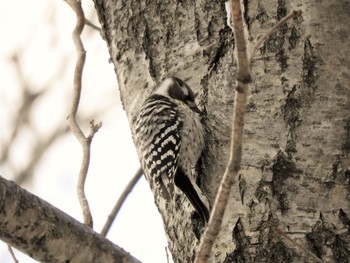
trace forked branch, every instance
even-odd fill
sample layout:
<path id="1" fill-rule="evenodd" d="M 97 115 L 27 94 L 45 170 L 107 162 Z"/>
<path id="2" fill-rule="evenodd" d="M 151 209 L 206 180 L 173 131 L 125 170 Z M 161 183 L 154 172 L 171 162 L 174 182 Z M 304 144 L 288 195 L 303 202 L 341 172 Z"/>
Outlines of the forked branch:
<path id="1" fill-rule="evenodd" d="M 77 122 L 76 118 L 81 94 L 82 84 L 82 76 L 86 55 L 82 41 L 80 37 L 85 25 L 85 16 L 79 0 L 66 0 L 75 13 L 77 18 L 76 26 L 72 34 L 72 37 L 76 47 L 77 58 L 74 76 L 73 98 L 72 100 L 70 112 L 68 117 L 69 127 L 82 146 L 83 156 L 77 186 L 77 192 L 79 201 L 83 211 L 84 223 L 92 228 L 93 226 L 93 220 L 87 199 L 85 195 L 84 188 L 90 160 L 90 147 L 92 139 L 94 135 L 102 125 L 101 123 L 95 124 L 93 119 L 90 123 L 90 134 L 86 137 Z"/>

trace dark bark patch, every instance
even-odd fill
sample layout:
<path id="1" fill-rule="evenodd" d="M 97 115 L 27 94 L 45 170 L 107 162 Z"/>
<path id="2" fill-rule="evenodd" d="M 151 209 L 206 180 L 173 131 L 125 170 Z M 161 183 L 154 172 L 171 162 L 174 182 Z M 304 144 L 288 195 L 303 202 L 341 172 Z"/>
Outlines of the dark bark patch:
<path id="1" fill-rule="evenodd" d="M 350 118 L 345 121 L 344 130 L 345 128 L 345 136 L 342 144 L 341 149 L 343 153 L 343 154 L 348 155 L 350 154 Z"/>
<path id="2" fill-rule="evenodd" d="M 256 112 L 257 110 L 257 106 L 253 98 L 251 97 L 248 102 L 247 105 L 247 112 Z"/>
<path id="3" fill-rule="evenodd" d="M 239 177 L 238 182 L 239 180 L 238 187 L 239 185 L 239 190 L 242 206 L 244 203 L 244 196 L 247 189 L 247 183 L 243 175 L 240 174 Z"/>
<path id="4" fill-rule="evenodd" d="M 277 9 L 277 18 L 278 22 L 280 20 L 287 15 L 287 12 L 285 0 L 278 0 Z"/>
<path id="5" fill-rule="evenodd" d="M 302 105 L 301 98 L 297 95 L 296 94 L 297 89 L 295 85 L 290 92 L 288 94 L 286 98 L 285 103 L 282 107 L 282 112 L 284 120 L 287 125 L 289 130 L 286 147 L 285 151 L 290 155 L 291 155 L 296 152 L 297 131 L 301 124 L 300 113 L 300 109 Z"/>
<path id="6" fill-rule="evenodd" d="M 285 245 L 282 240 L 273 240 L 262 254 L 258 254 L 257 259 L 255 260 L 260 260 L 261 257 L 264 261 L 254 261 L 257 262 L 286 262 L 284 263 L 292 262 L 294 257 L 291 250 L 287 247 Z"/>
<path id="7" fill-rule="evenodd" d="M 195 15 L 194 21 L 195 25 L 195 29 L 197 41 L 200 42 L 203 38 L 204 40 L 204 37 L 200 29 L 200 24 L 201 24 L 199 16 L 199 14 L 195 11 L 194 15 Z"/>
<path id="8" fill-rule="evenodd" d="M 268 22 L 269 17 L 265 9 L 262 5 L 260 1 L 258 1 L 258 8 L 256 18 L 260 23 L 261 24 L 263 25 L 267 20 Z"/>
<path id="9" fill-rule="evenodd" d="M 345 180 L 347 187 L 347 188 L 350 193 L 350 169 L 347 169 L 344 173 Z"/>
<path id="10" fill-rule="evenodd" d="M 243 0 L 244 11 L 243 12 L 243 17 L 249 33 L 250 30 L 251 20 L 251 18 L 249 16 L 248 11 L 249 13 L 249 1 L 247 0 Z"/>
<path id="11" fill-rule="evenodd" d="M 285 38 L 287 38 L 287 35 L 288 27 L 285 23 L 284 25 L 280 26 L 278 30 L 270 35 L 269 39 L 267 40 L 260 50 L 262 55 L 263 54 L 270 53 L 275 53 L 275 57 L 276 61 L 279 63 L 281 73 L 285 71 L 288 66 L 288 57 L 284 49 Z"/>
<path id="12" fill-rule="evenodd" d="M 142 47 L 146 55 L 146 59 L 150 60 L 149 61 L 149 71 L 152 78 L 157 79 L 156 69 L 155 69 L 153 61 L 154 53 L 153 55 L 152 50 L 156 50 L 153 47 L 153 42 L 151 38 L 150 30 L 148 25 L 146 22 L 145 27 L 145 29 L 142 43 Z"/>
<path id="13" fill-rule="evenodd" d="M 208 22 L 207 31 L 208 38 L 212 38 L 215 34 L 214 35 L 215 31 L 214 25 L 212 21 L 212 20 Z"/>
<path id="14" fill-rule="evenodd" d="M 300 170 L 296 168 L 295 163 L 291 160 L 281 151 L 279 151 L 273 161 L 272 170 L 272 186 L 271 184 L 272 190 L 272 194 L 277 200 L 279 204 L 279 208 L 283 214 L 289 209 L 289 205 L 287 196 L 284 184 L 286 180 L 297 173 L 300 173 Z"/>
<path id="15" fill-rule="evenodd" d="M 287 262 L 285 263 L 291 262 L 297 257 L 296 253 L 291 250 L 293 249 L 288 248 L 281 239 L 280 235 L 279 235 L 272 229 L 278 225 L 278 220 L 274 219 L 272 214 L 270 214 L 268 220 L 261 222 L 257 229 L 259 231 L 258 242 L 260 245 L 256 254 L 255 258 L 253 262 Z"/>
<path id="16" fill-rule="evenodd" d="M 282 70 L 283 73 L 285 70 L 288 66 L 287 61 L 288 61 L 288 57 L 285 53 L 284 49 L 283 48 L 279 50 L 276 55 L 276 60 L 279 62 L 281 70 Z"/>
<path id="17" fill-rule="evenodd" d="M 278 63 L 280 67 L 280 71 L 281 73 L 285 72 L 288 67 L 288 60 L 289 58 L 284 46 L 287 39 L 291 44 L 292 42 L 291 46 L 295 47 L 296 43 L 299 38 L 295 26 L 290 30 L 289 29 L 287 24 L 283 24 L 278 28 L 276 32 L 272 33 L 269 38 L 264 44 L 260 50 L 261 54 L 271 53 L 275 53 L 275 58 Z M 285 0 L 278 0 L 276 14 L 276 21 L 280 20 L 287 15 L 287 10 Z M 269 18 L 266 13 L 260 2 L 258 4 L 258 14 L 255 18 L 263 25 Z M 288 35 L 288 31 L 292 31 L 289 37 Z"/>
<path id="18" fill-rule="evenodd" d="M 344 170 L 344 164 L 346 167 L 347 159 L 348 161 L 347 155 L 343 154 L 338 154 L 336 158 L 332 164 L 332 167 L 330 172 L 328 172 L 326 178 L 322 181 L 322 185 L 324 190 L 329 192 L 335 186 L 340 185 L 344 185 L 347 190 L 348 194 L 347 195 L 347 199 L 350 200 L 350 168 L 345 168 Z"/>
<path id="19" fill-rule="evenodd" d="M 203 232 L 204 226 L 203 220 L 202 220 L 197 212 L 193 212 L 191 216 L 192 226 L 192 230 L 194 234 L 198 241 L 200 238 Z"/>
<path id="20" fill-rule="evenodd" d="M 199 91 L 196 95 L 198 105 L 202 111 L 201 117 L 202 117 L 201 121 L 205 124 L 207 120 L 207 110 L 206 105 L 208 105 L 208 95 L 209 91 L 208 86 L 208 75 L 204 75 L 201 80 L 200 83 L 200 87 Z M 207 127 L 206 128 L 207 130 Z"/>
<path id="21" fill-rule="evenodd" d="M 322 258 L 326 253 L 326 249 L 328 244 L 330 244 L 334 242 L 335 233 L 334 232 L 334 225 L 326 222 L 322 214 L 320 214 L 320 218 L 319 219 L 314 225 L 310 233 L 306 234 L 305 238 L 306 238 L 307 243 L 312 253 L 313 253 L 318 257 L 322 259 Z"/>
<path id="22" fill-rule="evenodd" d="M 317 70 L 317 63 L 319 60 L 318 56 L 316 56 L 316 54 L 309 38 L 306 38 L 305 42 L 304 43 L 303 66 L 302 77 L 303 81 L 306 85 L 308 87 L 315 89 L 315 84 L 318 77 Z"/>
<path id="23" fill-rule="evenodd" d="M 271 195 L 271 182 L 269 182 L 265 180 L 263 180 L 259 181 L 259 182 L 255 192 L 255 195 L 259 202 L 260 202 L 270 195 Z"/>
<path id="24" fill-rule="evenodd" d="M 306 39 L 304 45 L 303 65 L 302 74 L 303 83 L 299 86 L 293 86 L 292 90 L 290 90 L 286 97 L 285 104 L 281 108 L 283 117 L 289 131 L 285 150 L 289 155 L 293 155 L 296 151 L 296 147 L 298 135 L 298 130 L 302 122 L 300 115 L 301 110 L 306 108 L 310 106 L 314 101 L 314 96 L 316 88 L 316 81 L 318 77 L 317 70 L 317 64 L 319 59 L 309 39 Z"/>
<path id="25" fill-rule="evenodd" d="M 348 216 L 341 207 L 339 210 L 338 217 L 343 224 L 347 227 L 348 231 L 349 234 L 350 232 L 350 220 Z"/>
<path id="26" fill-rule="evenodd" d="M 220 38 L 218 42 L 220 44 L 210 56 L 210 60 L 208 68 L 211 69 L 208 71 L 211 71 L 216 70 L 220 63 L 220 60 L 225 56 L 228 51 L 233 49 L 232 42 L 234 45 L 234 40 L 233 36 L 232 31 L 228 26 L 225 26 L 219 33 Z"/>
<path id="27" fill-rule="evenodd" d="M 297 29 L 295 25 L 291 28 L 291 30 L 290 35 L 288 39 L 289 45 L 290 45 L 290 49 L 294 49 L 296 47 L 298 40 L 299 42 L 300 36 Z"/>
<path id="28" fill-rule="evenodd" d="M 170 46 L 171 40 L 174 36 L 174 32 L 172 27 L 168 26 L 167 26 L 166 30 L 165 39 L 165 44 L 168 48 Z"/>
<path id="29" fill-rule="evenodd" d="M 348 242 L 339 235 L 337 235 L 339 234 L 335 235 L 334 241 L 331 247 L 333 253 L 333 257 L 336 263 L 349 263 L 350 257 L 350 248 L 349 250 L 350 245 L 349 242 Z"/>
<path id="30" fill-rule="evenodd" d="M 235 250 L 231 253 L 228 254 L 223 262 L 226 263 L 237 262 L 254 262 L 252 255 L 252 245 L 250 242 L 250 237 L 245 234 L 244 227 L 242 223 L 240 218 L 239 218 L 233 229 L 232 236 L 233 240 L 236 245 L 236 246 Z"/>

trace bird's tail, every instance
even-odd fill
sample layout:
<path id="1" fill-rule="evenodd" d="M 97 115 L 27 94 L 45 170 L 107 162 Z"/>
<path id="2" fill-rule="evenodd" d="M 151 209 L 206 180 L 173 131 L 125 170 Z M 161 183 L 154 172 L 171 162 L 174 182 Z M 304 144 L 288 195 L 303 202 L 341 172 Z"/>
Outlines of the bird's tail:
<path id="1" fill-rule="evenodd" d="M 202 220 L 207 223 L 209 220 L 209 203 L 207 199 L 204 195 L 201 190 L 196 183 L 192 182 L 184 173 L 182 169 L 178 169 L 175 178 L 175 182 L 176 186 L 180 188 L 182 192 L 186 195 L 190 202 L 197 212 Z"/>

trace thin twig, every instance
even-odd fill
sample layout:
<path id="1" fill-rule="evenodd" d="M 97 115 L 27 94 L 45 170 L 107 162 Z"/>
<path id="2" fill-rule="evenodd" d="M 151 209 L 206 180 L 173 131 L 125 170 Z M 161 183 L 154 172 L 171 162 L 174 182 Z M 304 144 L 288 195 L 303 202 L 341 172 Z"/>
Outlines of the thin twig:
<path id="1" fill-rule="evenodd" d="M 298 247 L 307 254 L 311 257 L 318 262 L 323 263 L 325 262 L 322 260 L 314 254 L 308 250 L 306 249 L 294 240 L 291 238 L 284 232 L 278 228 L 274 226 L 273 231 L 282 236 L 292 243 L 293 244 Z"/>
<path id="2" fill-rule="evenodd" d="M 210 257 L 213 245 L 220 231 L 224 214 L 228 201 L 231 188 L 235 182 L 238 172 L 240 169 L 242 149 L 242 143 L 244 120 L 244 116 L 246 111 L 246 107 L 248 90 L 248 85 L 250 78 L 249 66 L 244 33 L 244 29 L 241 11 L 240 0 L 231 0 L 231 12 L 234 31 L 237 54 L 237 76 L 235 97 L 233 117 L 232 130 L 230 158 L 225 171 L 223 178 L 222 178 L 208 225 L 202 237 L 198 252 L 195 261 L 197 263 L 202 263 L 207 262 Z"/>
<path id="3" fill-rule="evenodd" d="M 85 18 L 85 23 L 88 27 L 89 26 L 94 29 L 98 31 L 101 31 L 101 28 L 97 26 L 89 20 Z"/>
<path id="4" fill-rule="evenodd" d="M 19 263 L 19 262 L 16 257 L 12 248 L 10 245 L 6 245 L 8 246 L 8 249 L 15 263 Z"/>
<path id="5" fill-rule="evenodd" d="M 292 12 L 283 18 L 274 26 L 267 32 L 261 37 L 255 45 L 250 53 L 249 63 L 250 65 L 255 56 L 257 50 L 270 36 L 273 32 L 290 19 L 297 16 L 300 16 L 302 12 L 301 10 L 293 10 Z"/>
<path id="6" fill-rule="evenodd" d="M 132 190 L 138 181 L 141 177 L 143 173 L 143 171 L 140 167 L 137 171 L 134 176 L 130 181 L 119 198 L 113 209 L 108 217 L 108 218 L 101 232 L 101 235 L 106 236 L 112 224 L 121 208 L 129 194 Z"/>
<path id="7" fill-rule="evenodd" d="M 93 226 L 93 221 L 88 202 L 86 198 L 84 190 L 90 159 L 90 147 L 92 139 L 94 135 L 102 125 L 101 123 L 95 124 L 93 120 L 90 123 L 90 134 L 86 137 L 79 126 L 76 119 L 80 98 L 82 86 L 82 76 L 86 55 L 82 41 L 80 37 L 85 25 L 85 16 L 79 0 L 65 0 L 76 13 L 77 21 L 76 26 L 72 34 L 72 37 L 76 47 L 77 57 L 76 65 L 74 75 L 74 81 L 73 96 L 70 113 L 68 117 L 69 127 L 82 146 L 83 156 L 77 186 L 77 191 L 78 197 L 83 213 L 84 223 L 92 228 Z"/>
<path id="8" fill-rule="evenodd" d="M 165 248 L 166 258 L 166 260 L 167 258 L 166 263 L 170 263 L 169 258 L 168 248 L 166 246 Z"/>

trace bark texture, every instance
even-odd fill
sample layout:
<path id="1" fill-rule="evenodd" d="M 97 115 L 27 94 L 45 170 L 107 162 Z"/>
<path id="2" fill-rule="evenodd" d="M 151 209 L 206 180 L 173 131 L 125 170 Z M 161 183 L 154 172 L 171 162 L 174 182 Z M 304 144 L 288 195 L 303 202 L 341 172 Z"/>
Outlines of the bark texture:
<path id="1" fill-rule="evenodd" d="M 275 231 L 276 227 L 326 262 L 349 262 L 350 254 L 350 87 L 350 14 L 350 4 L 348 0 L 332 1 L 290 1 L 285 0 L 251 1 L 244 0 L 244 15 L 247 31 L 247 38 L 251 45 L 269 28 L 293 9 L 302 9 L 303 16 L 279 28 L 263 46 L 252 66 L 252 83 L 247 111 L 243 149 L 242 167 L 238 183 L 232 190 L 229 208 L 225 215 L 223 228 L 212 255 L 212 262 L 311 262 L 308 255 Z M 227 25 L 227 18 L 224 1 L 145 1 L 95 0 L 96 7 L 117 76 L 123 103 L 131 126 L 138 108 L 161 80 L 169 76 L 175 75 L 185 80 L 198 94 L 198 104 L 207 113 L 205 117 L 207 148 L 202 159 L 202 175 L 201 185 L 212 203 L 227 161 L 234 93 L 235 63 L 233 57 L 234 42 L 231 29 Z M 186 213 L 180 213 L 182 206 L 189 206 L 182 197 L 179 207 L 163 215 L 170 248 L 175 262 L 187 262 L 192 260 L 202 227 Z M 169 224 L 169 216 L 176 216 L 176 220 Z"/>
<path id="2" fill-rule="evenodd" d="M 140 262 L 129 254 L 105 238 L 53 206 L 47 203 L 36 196 L 31 194 L 14 183 L 6 180 L 0 176 L 0 239 L 25 253 L 34 259 L 41 262 L 74 263 L 83 263 L 103 262 L 110 263 L 114 262 L 133 263 Z"/>

